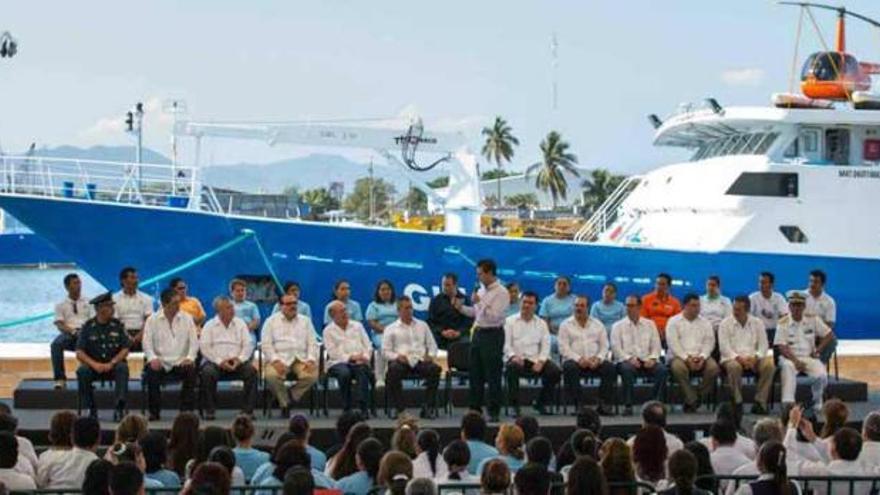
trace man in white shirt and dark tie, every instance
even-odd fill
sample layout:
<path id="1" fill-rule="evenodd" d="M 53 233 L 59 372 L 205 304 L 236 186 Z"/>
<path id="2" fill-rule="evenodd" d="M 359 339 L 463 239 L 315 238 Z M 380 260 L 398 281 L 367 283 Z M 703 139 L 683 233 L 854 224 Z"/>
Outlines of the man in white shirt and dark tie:
<path id="1" fill-rule="evenodd" d="M 67 297 L 55 306 L 55 326 L 60 332 L 50 345 L 50 352 L 53 371 L 54 389 L 66 388 L 66 373 L 64 367 L 64 351 L 75 351 L 77 342 L 77 334 L 85 322 L 94 316 L 94 311 L 88 299 L 81 294 L 82 282 L 77 273 L 69 273 L 63 279 L 64 286 L 67 292 Z"/>
<path id="2" fill-rule="evenodd" d="M 473 306 L 465 306 L 461 299 L 454 299 L 453 304 L 456 309 L 467 316 L 475 318 L 475 322 L 469 355 L 470 368 L 469 373 L 469 408 L 482 413 L 486 383 L 489 389 L 488 411 L 491 422 L 498 422 L 502 396 L 502 388 L 501 384 L 504 362 L 503 358 L 504 336 L 503 327 L 509 304 L 509 293 L 496 277 L 497 265 L 492 259 L 484 259 L 477 262 L 476 272 L 481 286 L 472 297 Z"/>
<path id="3" fill-rule="evenodd" d="M 426 323 L 413 317 L 413 301 L 407 296 L 400 296 L 397 300 L 398 319 L 385 328 L 382 351 L 387 363 L 386 377 L 385 381 L 390 400 L 395 407 L 394 420 L 405 411 L 402 393 L 402 379 L 409 375 L 416 375 L 425 381 L 425 399 L 421 412 L 421 418 L 432 419 L 436 416 L 436 399 L 441 371 L 440 367 L 435 361 L 438 352 L 438 348 L 430 329 Z"/>
<path id="4" fill-rule="evenodd" d="M 522 296 L 520 302 L 520 313 L 507 317 L 504 324 L 504 333 L 505 337 L 503 350 L 506 367 L 508 398 L 514 409 L 516 416 L 520 416 L 519 397 L 519 382 L 521 377 L 541 377 L 542 385 L 538 398 L 534 405 L 535 410 L 541 415 L 546 414 L 546 406 L 552 401 L 553 393 L 561 378 L 561 372 L 557 364 L 550 359 L 550 335 L 547 323 L 535 314 L 537 307 L 537 294 L 527 290 Z"/>
<path id="5" fill-rule="evenodd" d="M 231 299 L 225 296 L 219 296 L 214 299 L 213 304 L 216 315 L 206 323 L 201 332 L 199 345 L 203 358 L 200 372 L 205 418 L 211 420 L 215 418 L 217 384 L 218 380 L 242 380 L 244 389 L 244 402 L 241 409 L 243 414 L 252 416 L 257 394 L 257 372 L 252 363 L 253 346 L 249 327 L 242 319 L 235 316 L 235 308 Z"/>
<path id="6" fill-rule="evenodd" d="M 279 304 L 280 310 L 267 319 L 262 330 L 262 349 L 267 365 L 265 375 L 266 384 L 275 397 L 282 410 L 282 416 L 286 417 L 290 415 L 289 397 L 298 402 L 305 393 L 311 389 L 318 379 L 319 347 L 311 318 L 299 313 L 299 301 L 297 296 L 289 294 L 281 297 Z M 296 380 L 289 393 L 284 384 L 285 378 L 292 375 Z"/>
<path id="7" fill-rule="evenodd" d="M 145 325 L 143 337 L 143 346 L 146 363 L 143 378 L 148 391 L 148 400 L 149 420 L 154 421 L 160 419 L 161 403 L 161 384 L 169 380 L 179 380 L 183 382 L 180 397 L 180 410 L 189 411 L 194 409 L 196 396 L 195 391 L 197 373 L 195 363 L 199 348 L 196 326 L 191 316 L 180 310 L 180 296 L 171 288 L 162 291 L 160 298 L 163 308 L 148 319 Z"/>
<path id="8" fill-rule="evenodd" d="M 736 296 L 733 305 L 733 315 L 726 318 L 721 322 L 718 332 L 718 338 L 721 362 L 726 372 L 738 414 L 742 414 L 741 376 L 746 371 L 755 374 L 758 378 L 755 400 L 751 412 L 755 414 L 767 414 L 769 397 L 775 369 L 772 355 L 768 355 L 769 346 L 765 327 L 761 319 L 750 314 L 750 299 L 745 296 Z"/>
<path id="9" fill-rule="evenodd" d="M 712 390 L 719 372 L 718 364 L 711 356 L 716 344 L 716 338 L 710 322 L 700 315 L 700 298 L 695 294 L 687 294 L 683 300 L 683 308 L 681 313 L 669 319 L 666 329 L 666 337 L 671 363 L 672 374 L 682 391 L 685 401 L 684 412 L 694 412 L 699 408 L 700 400 L 705 399 Z M 691 384 L 691 374 L 700 374 L 701 382 L 698 396 Z"/>
<path id="10" fill-rule="evenodd" d="M 611 341 L 613 357 L 622 380 L 623 390 L 624 415 L 632 416 L 633 392 L 636 375 L 649 376 L 654 380 L 653 400 L 665 401 L 668 371 L 667 367 L 660 361 L 660 354 L 662 350 L 659 333 L 653 321 L 647 318 L 641 317 L 642 303 L 641 296 L 631 295 L 626 298 L 625 304 L 627 316 L 612 326 Z"/>
<path id="11" fill-rule="evenodd" d="M 563 374 L 566 393 L 570 402 L 576 406 L 575 411 L 579 410 L 582 402 L 582 392 L 581 381 L 583 377 L 597 376 L 601 378 L 599 393 L 599 405 L 596 411 L 605 416 L 613 412 L 606 407 L 614 401 L 613 394 L 617 376 L 615 366 L 609 358 L 609 350 L 608 333 L 601 321 L 590 316 L 588 311 L 589 305 L 588 296 L 578 294 L 574 303 L 574 314 L 561 323 L 558 336 L 559 348 L 563 363 Z"/>
<path id="12" fill-rule="evenodd" d="M 360 322 L 350 319 L 348 312 L 344 303 L 338 300 L 331 302 L 328 306 L 328 313 L 332 321 L 325 328 L 323 334 L 324 342 L 327 355 L 328 375 L 336 379 L 339 385 L 343 400 L 343 406 L 346 411 L 350 410 L 353 404 L 352 387 L 352 380 L 357 381 L 359 393 L 357 399 L 360 408 L 365 417 L 369 416 L 367 405 L 374 379 L 371 366 L 371 353 L 373 349 L 372 344 L 363 326 Z"/>

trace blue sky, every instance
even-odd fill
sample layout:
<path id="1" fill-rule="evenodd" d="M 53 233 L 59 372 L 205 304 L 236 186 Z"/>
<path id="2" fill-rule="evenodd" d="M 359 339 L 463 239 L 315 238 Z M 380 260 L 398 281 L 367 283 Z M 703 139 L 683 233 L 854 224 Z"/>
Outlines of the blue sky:
<path id="1" fill-rule="evenodd" d="M 521 169 L 538 158 L 538 142 L 552 127 L 561 131 L 584 166 L 604 166 L 623 173 L 644 170 L 685 155 L 651 147 L 652 131 L 644 116 L 649 113 L 670 114 L 680 103 L 714 96 L 723 104 L 767 104 L 770 92 L 787 90 L 799 10 L 761 0 L 505 1 L 262 1 L 38 2 L 6 1 L 0 29 L 9 29 L 21 44 L 18 57 L 0 60 L 0 143 L 5 151 L 21 151 L 34 139 L 41 145 L 127 144 L 131 139 L 121 132 L 122 114 L 138 99 L 149 103 L 147 145 L 167 153 L 169 118 L 158 109 L 162 100 L 170 97 L 185 98 L 193 117 L 216 119 L 304 119 L 393 116 L 413 108 L 428 121 L 463 128 L 473 136 L 497 114 L 506 117 L 522 140 L 512 167 Z M 849 49 L 862 58 L 880 60 L 880 32 L 853 21 L 849 26 Z M 555 31 L 559 45 L 559 111 L 551 110 L 550 38 Z M 223 143 L 208 151 L 215 163 L 238 161 L 256 149 Z M 821 45 L 807 22 L 800 48 L 798 71 L 805 55 Z M 880 18 L 876 0 L 847 1 L 849 9 Z M 833 33 L 834 14 L 815 12 L 829 44 Z M 256 153 L 261 158 L 295 154 L 287 149 Z"/>

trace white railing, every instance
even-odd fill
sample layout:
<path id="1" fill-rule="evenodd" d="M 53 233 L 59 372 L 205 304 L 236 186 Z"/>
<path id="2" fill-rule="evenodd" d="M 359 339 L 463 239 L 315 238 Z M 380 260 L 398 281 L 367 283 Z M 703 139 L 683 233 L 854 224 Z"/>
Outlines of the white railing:
<path id="1" fill-rule="evenodd" d="M 177 165 L 122 162 L 31 156 L 0 156 L 0 193 L 7 194 L 42 196 L 93 201 L 164 206 L 215 211 L 218 206 L 210 188 L 202 186 L 197 168 Z M 203 194 L 209 199 L 204 202 Z"/>
<path id="2" fill-rule="evenodd" d="M 641 176 L 629 176 L 621 182 L 621 183 L 613 192 L 574 235 L 574 240 L 580 242 L 592 242 L 596 240 L 602 232 L 615 222 L 618 217 L 620 208 L 623 202 L 638 185 L 641 180 Z"/>

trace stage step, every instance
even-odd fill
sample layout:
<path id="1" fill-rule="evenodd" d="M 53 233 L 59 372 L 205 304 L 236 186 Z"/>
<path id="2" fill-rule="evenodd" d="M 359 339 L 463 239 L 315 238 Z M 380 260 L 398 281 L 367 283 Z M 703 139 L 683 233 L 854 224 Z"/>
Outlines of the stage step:
<path id="1" fill-rule="evenodd" d="M 40 409 L 77 409 L 76 381 L 69 381 L 66 389 L 54 390 L 52 380 L 38 379 L 24 379 L 13 392 L 15 410 Z M 827 392 L 829 397 L 837 397 L 849 403 L 868 401 L 868 387 L 866 383 L 842 378 L 838 380 L 830 378 Z M 241 402 L 241 382 L 221 382 L 218 387 L 218 409 L 238 409 Z M 407 382 L 404 387 L 403 400 L 405 408 L 419 408 L 424 402 L 424 389 L 412 382 Z M 180 384 L 170 384 L 163 388 L 162 398 L 163 408 L 167 410 L 178 409 L 180 402 Z M 128 407 L 133 410 L 142 409 L 145 399 L 140 380 L 129 380 Z M 112 383 L 95 387 L 95 396 L 99 408 L 108 409 L 113 407 Z M 455 381 L 451 391 L 451 399 L 454 407 L 467 407 L 467 384 L 461 384 Z M 539 395 L 540 383 L 523 383 L 521 390 L 521 404 L 527 405 Z M 638 405 L 652 398 L 652 385 L 640 383 L 636 385 L 634 397 Z M 342 404 L 339 390 L 332 385 L 328 395 L 328 408 L 337 410 Z M 807 384 L 800 380 L 797 390 L 797 401 L 804 401 L 810 397 L 810 390 Z M 748 383 L 743 386 L 744 399 L 747 403 L 753 400 L 755 389 L 754 384 Z M 669 403 L 681 404 L 681 395 L 677 387 L 669 387 Z M 384 405 L 384 391 L 381 387 L 374 395 L 376 407 L 381 410 Z M 596 400 L 597 386 L 586 387 L 586 399 L 590 404 Z M 719 387 L 720 401 L 728 400 L 729 393 L 726 387 Z M 444 385 L 442 381 L 438 394 L 438 405 L 444 396 Z M 306 408 L 309 403 L 309 396 L 305 395 L 302 403 Z M 258 408 L 262 407 L 262 392 L 258 397 Z M 775 396 L 778 402 L 779 386 L 777 382 Z"/>

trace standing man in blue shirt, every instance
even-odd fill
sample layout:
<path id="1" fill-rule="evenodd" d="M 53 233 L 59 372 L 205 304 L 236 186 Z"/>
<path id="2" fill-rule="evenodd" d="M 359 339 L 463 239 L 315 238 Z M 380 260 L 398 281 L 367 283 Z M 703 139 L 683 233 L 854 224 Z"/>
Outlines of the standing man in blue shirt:
<path id="1" fill-rule="evenodd" d="M 247 326 L 251 336 L 252 343 L 257 343 L 257 332 L 261 322 L 261 318 L 259 310 L 256 304 L 251 301 L 247 300 L 247 285 L 244 280 L 236 278 L 231 281 L 229 286 L 230 292 L 233 302 L 235 316 L 243 320 Z"/>
<path id="2" fill-rule="evenodd" d="M 616 299 L 617 291 L 616 284 L 609 282 L 603 286 L 602 299 L 593 303 L 590 310 L 590 316 L 600 321 L 605 326 L 609 339 L 610 337 L 611 329 L 614 324 L 626 317 L 626 309 L 623 303 Z"/>

